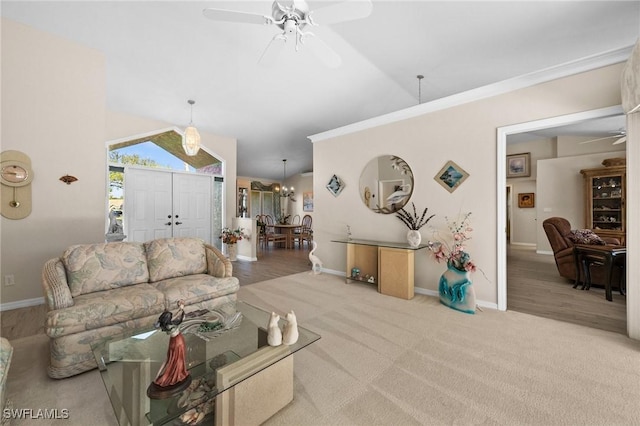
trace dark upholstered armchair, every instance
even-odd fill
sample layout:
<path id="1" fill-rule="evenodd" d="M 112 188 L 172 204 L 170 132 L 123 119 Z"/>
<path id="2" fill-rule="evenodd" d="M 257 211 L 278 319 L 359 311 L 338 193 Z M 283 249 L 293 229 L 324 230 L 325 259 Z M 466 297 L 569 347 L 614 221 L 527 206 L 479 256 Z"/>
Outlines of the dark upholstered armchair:
<path id="1" fill-rule="evenodd" d="M 569 238 L 571 231 L 571 225 L 566 219 L 559 217 L 553 217 L 543 221 L 543 227 L 553 250 L 556 264 L 560 275 L 568 279 L 576 281 L 576 267 L 573 247 L 574 243 Z M 591 282 L 595 285 L 604 285 L 605 279 L 605 272 L 603 266 L 595 264 L 591 266 Z M 616 245 L 620 244 L 618 240 L 614 238 L 602 238 L 606 244 Z M 580 276 L 580 281 L 584 282 L 584 277 Z"/>

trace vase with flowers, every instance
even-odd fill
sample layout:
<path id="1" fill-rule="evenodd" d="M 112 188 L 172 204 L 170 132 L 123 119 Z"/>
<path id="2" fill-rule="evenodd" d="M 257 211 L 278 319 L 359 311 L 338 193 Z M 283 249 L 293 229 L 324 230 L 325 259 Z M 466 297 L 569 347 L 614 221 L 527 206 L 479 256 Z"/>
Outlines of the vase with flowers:
<path id="1" fill-rule="evenodd" d="M 435 241 L 429 241 L 428 246 L 437 262 L 446 262 L 448 268 L 442 275 L 439 282 L 439 293 L 441 303 L 456 310 L 471 314 L 476 312 L 476 302 L 475 293 L 470 276 L 470 272 L 475 272 L 477 268 L 466 249 L 465 242 L 471 239 L 472 230 L 469 220 L 471 212 L 463 214 L 458 220 L 452 222 L 445 218 L 450 234 L 449 238 L 439 238 Z"/>
<path id="2" fill-rule="evenodd" d="M 422 238 L 419 229 L 428 223 L 435 215 L 425 217 L 429 208 L 425 208 L 421 215 L 418 214 L 414 203 L 412 201 L 412 213 L 403 208 L 396 212 L 396 216 L 408 227 L 407 238 L 408 244 L 412 247 L 417 247 L 421 244 Z"/>
<path id="3" fill-rule="evenodd" d="M 233 229 L 227 228 L 223 228 L 219 237 L 226 246 L 229 260 L 233 261 L 237 260 L 237 242 L 241 240 L 246 237 L 242 228 Z"/>

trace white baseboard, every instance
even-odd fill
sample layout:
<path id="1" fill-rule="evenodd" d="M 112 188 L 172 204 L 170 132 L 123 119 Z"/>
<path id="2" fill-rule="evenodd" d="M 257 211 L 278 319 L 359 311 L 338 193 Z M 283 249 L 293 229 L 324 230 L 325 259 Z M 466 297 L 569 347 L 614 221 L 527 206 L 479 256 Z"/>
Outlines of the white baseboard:
<path id="1" fill-rule="evenodd" d="M 537 245 L 536 243 L 532 243 L 516 242 L 510 242 L 509 244 L 513 246 L 530 247 L 536 247 Z"/>
<path id="2" fill-rule="evenodd" d="M 253 257 L 241 255 L 238 255 L 236 256 L 238 260 L 252 261 L 256 261 L 258 260 L 257 257 Z"/>
<path id="3" fill-rule="evenodd" d="M 439 293 L 438 291 L 426 289 L 418 287 L 415 287 L 414 290 L 415 293 L 429 296 L 438 297 L 439 299 Z M 478 300 L 476 300 L 476 305 L 485 308 L 497 310 L 498 308 L 497 303 L 489 302 Z"/>
<path id="4" fill-rule="evenodd" d="M 553 256 L 554 255 L 553 251 L 542 250 L 538 250 L 537 249 L 536 254 L 549 255 Z"/>
<path id="5" fill-rule="evenodd" d="M 45 303 L 44 297 L 40 297 L 38 298 L 28 299 L 0 304 L 0 312 L 22 308 L 34 306 L 41 305 Z"/>
<path id="6" fill-rule="evenodd" d="M 334 270 L 325 268 L 322 268 L 322 273 L 326 273 L 339 276 L 346 277 L 346 273 L 343 271 Z"/>

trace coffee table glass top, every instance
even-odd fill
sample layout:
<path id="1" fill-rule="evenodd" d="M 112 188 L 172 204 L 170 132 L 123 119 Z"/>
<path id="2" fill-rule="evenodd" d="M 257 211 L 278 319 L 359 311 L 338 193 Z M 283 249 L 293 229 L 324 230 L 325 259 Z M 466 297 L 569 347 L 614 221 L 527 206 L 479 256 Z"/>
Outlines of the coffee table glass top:
<path id="1" fill-rule="evenodd" d="M 136 330 L 126 334 L 114 336 L 92 345 L 93 352 L 119 424 L 181 424 L 183 419 L 200 415 L 201 419 L 197 424 L 211 424 L 213 403 L 216 395 L 234 386 L 243 380 L 318 340 L 320 336 L 298 325 L 299 337 L 295 344 L 281 347 L 276 356 L 270 358 L 249 374 L 224 383 L 216 383 L 216 371 L 221 367 L 228 366 L 257 352 L 267 346 L 267 327 L 271 313 L 239 301 L 232 304 L 225 305 L 217 310 L 229 318 L 238 312 L 242 314 L 238 326 L 224 331 L 198 334 L 183 332 L 187 347 L 186 362 L 193 381 L 188 389 L 166 399 L 151 399 L 146 396 L 147 388 L 157 374 L 166 357 L 169 340 L 169 336 L 160 330 L 150 328 Z M 186 317 L 181 327 L 190 325 Z M 281 319 L 280 329 L 284 323 Z M 185 327 L 189 330 L 195 327 Z"/>

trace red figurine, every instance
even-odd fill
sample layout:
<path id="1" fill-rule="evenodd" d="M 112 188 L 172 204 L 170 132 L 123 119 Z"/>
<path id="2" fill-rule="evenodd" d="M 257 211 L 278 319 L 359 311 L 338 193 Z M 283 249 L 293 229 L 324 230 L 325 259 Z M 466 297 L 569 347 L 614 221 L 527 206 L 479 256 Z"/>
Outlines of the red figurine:
<path id="1" fill-rule="evenodd" d="M 186 345 L 185 340 L 180 330 L 179 325 L 183 321 L 184 315 L 184 303 L 182 300 L 178 302 L 179 309 L 174 320 L 171 311 L 163 312 L 155 325 L 170 335 L 166 361 L 162 365 L 155 379 L 148 388 L 147 393 L 150 398 L 163 399 L 171 396 L 187 387 L 191 382 L 191 377 L 186 367 Z"/>

